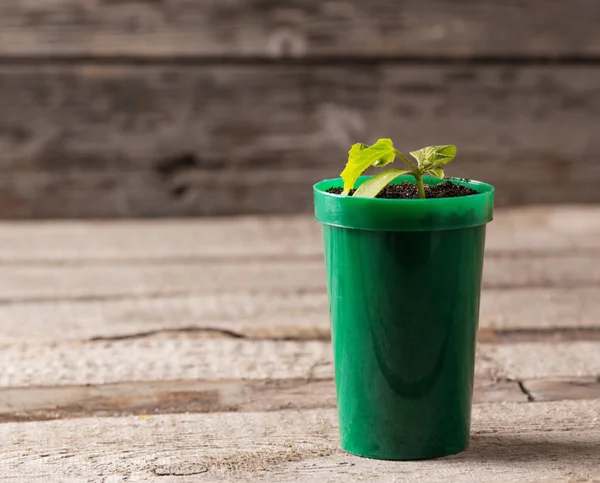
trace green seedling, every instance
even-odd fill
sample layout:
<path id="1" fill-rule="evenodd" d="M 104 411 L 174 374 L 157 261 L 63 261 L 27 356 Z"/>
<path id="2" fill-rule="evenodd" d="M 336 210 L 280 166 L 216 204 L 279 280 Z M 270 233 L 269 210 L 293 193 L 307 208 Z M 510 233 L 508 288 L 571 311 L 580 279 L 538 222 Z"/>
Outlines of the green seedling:
<path id="1" fill-rule="evenodd" d="M 370 166 L 382 167 L 392 163 L 397 156 L 406 164 L 409 169 L 398 169 L 394 168 L 388 169 L 374 176 L 365 182 L 356 190 L 352 196 L 359 197 L 374 198 L 387 185 L 401 175 L 412 175 L 415 179 L 420 199 L 425 197 L 423 176 L 429 174 L 440 179 L 444 179 L 444 172 L 442 166 L 452 161 L 456 155 L 456 147 L 452 145 L 430 146 L 411 152 L 410 155 L 416 160 L 416 164 L 399 151 L 394 148 L 391 139 L 379 139 L 376 143 L 370 146 L 358 143 L 353 145 L 349 152 L 348 161 L 341 175 L 344 182 L 343 195 L 349 195 L 358 177 Z"/>

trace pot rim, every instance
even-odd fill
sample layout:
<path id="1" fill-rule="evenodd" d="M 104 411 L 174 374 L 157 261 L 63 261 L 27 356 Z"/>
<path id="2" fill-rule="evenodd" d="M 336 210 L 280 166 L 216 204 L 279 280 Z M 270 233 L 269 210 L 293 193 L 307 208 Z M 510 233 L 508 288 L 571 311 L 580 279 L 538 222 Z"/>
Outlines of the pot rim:
<path id="1" fill-rule="evenodd" d="M 427 175 L 423 179 L 425 184 L 432 185 L 447 181 L 469 187 L 478 192 L 474 195 L 450 198 L 402 199 L 368 198 L 345 196 L 325 192 L 332 187 L 340 187 L 344 184 L 342 178 L 333 178 L 320 181 L 313 186 L 315 215 L 316 220 L 327 225 L 356 229 L 382 231 L 433 231 L 466 228 L 483 225 L 493 220 L 494 186 L 483 182 L 458 178 L 446 178 L 442 180 Z M 405 175 L 394 180 L 393 184 L 400 183 L 405 181 L 414 182 L 412 175 Z M 361 176 L 356 182 L 357 187 L 372 176 Z"/>

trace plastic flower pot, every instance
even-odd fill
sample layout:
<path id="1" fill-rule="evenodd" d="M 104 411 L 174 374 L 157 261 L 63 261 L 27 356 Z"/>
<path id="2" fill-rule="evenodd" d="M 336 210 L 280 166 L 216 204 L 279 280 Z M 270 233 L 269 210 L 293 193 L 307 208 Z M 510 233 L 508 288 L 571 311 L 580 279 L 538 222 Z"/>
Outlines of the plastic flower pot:
<path id="1" fill-rule="evenodd" d="M 494 188 L 482 182 L 450 180 L 473 188 L 478 194 L 465 197 L 409 200 L 397 199 L 355 198 L 327 193 L 327 188 L 343 186 L 340 178 L 320 182 L 314 186 L 315 217 L 323 226 L 326 265 L 341 443 L 343 449 L 356 455 L 377 459 L 406 460 L 433 458 L 460 452 L 468 447 L 470 434 L 470 418 L 486 224 L 492 220 Z M 426 185 L 441 182 L 434 178 L 424 178 Z M 398 178 L 395 182 L 414 181 L 411 176 Z M 369 178 L 360 177 L 357 186 Z"/>

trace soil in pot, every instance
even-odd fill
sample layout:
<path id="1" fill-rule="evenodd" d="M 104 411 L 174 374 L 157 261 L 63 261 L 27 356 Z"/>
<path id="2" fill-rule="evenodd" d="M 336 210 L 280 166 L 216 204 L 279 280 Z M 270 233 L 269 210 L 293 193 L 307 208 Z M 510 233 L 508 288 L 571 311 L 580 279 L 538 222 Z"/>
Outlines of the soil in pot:
<path id="1" fill-rule="evenodd" d="M 466 186 L 455 184 L 449 181 L 445 181 L 436 185 L 425 185 L 424 187 L 426 198 L 447 198 L 474 195 L 478 192 Z M 401 199 L 418 199 L 419 196 L 416 184 L 408 182 L 401 182 L 403 183 L 387 185 L 375 198 Z M 334 187 L 327 190 L 328 193 L 338 194 L 342 194 L 342 188 L 338 188 Z M 353 190 L 349 193 L 352 195 L 355 190 Z"/>

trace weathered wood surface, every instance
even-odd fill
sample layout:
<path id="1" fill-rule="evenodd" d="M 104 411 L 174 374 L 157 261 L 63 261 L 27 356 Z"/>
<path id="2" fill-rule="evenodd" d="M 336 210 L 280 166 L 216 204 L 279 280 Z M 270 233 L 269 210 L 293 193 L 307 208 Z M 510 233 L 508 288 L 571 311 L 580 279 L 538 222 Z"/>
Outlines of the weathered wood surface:
<path id="1" fill-rule="evenodd" d="M 175 338 L 159 337 L 143 340 L 20 346 L 0 349 L 0 365 L 5 368 L 0 381 L 0 421 L 78 417 L 94 414 L 110 415 L 143 412 L 212 412 L 238 410 L 269 410 L 287 408 L 331 407 L 335 401 L 330 344 L 318 342 L 237 341 L 182 337 Z M 475 373 L 475 402 L 580 399 L 600 397 L 600 387 L 595 380 L 600 372 L 600 342 L 548 343 L 497 345 L 481 344 L 478 349 Z"/>
<path id="2" fill-rule="evenodd" d="M 0 367 L 4 368 L 0 378 L 0 387 L 17 387 L 45 385 L 101 384 L 119 382 L 188 379 L 238 379 L 333 378 L 333 364 L 330 343 L 318 341 L 289 341 L 212 339 L 201 336 L 195 337 L 183 333 L 176 336 L 157 336 L 149 338 L 106 341 L 41 344 L 21 344 L 0 348 Z M 579 377 L 600 375 L 600 341 L 587 341 L 547 343 L 480 344 L 477 353 L 476 376 L 480 385 L 499 380 L 517 380 L 558 377 Z"/>
<path id="3" fill-rule="evenodd" d="M 0 389 L 0 422 L 63 419 L 96 416 L 120 416 L 124 415 L 228 412 L 270 411 L 286 409 L 297 409 L 334 408 L 336 404 L 335 386 L 332 378 L 310 379 L 279 379 L 257 380 L 222 379 L 214 380 L 197 379 L 120 382 L 103 384 L 13 387 Z M 551 401 L 593 399 L 600 399 L 600 382 L 596 376 L 530 379 L 519 381 L 501 381 L 482 384 L 482 378 L 476 380 L 473 397 L 473 404 L 501 402 Z"/>
<path id="4" fill-rule="evenodd" d="M 600 342 L 588 342 L 580 341 L 567 343 L 519 343 L 507 345 L 490 345 L 482 346 L 482 356 L 496 366 L 501 368 L 501 372 L 498 377 L 510 379 L 522 379 L 567 376 L 589 376 L 600 375 Z"/>
<path id="5" fill-rule="evenodd" d="M 151 334 L 157 331 L 181 330 L 228 331 L 238 335 L 256 338 L 327 338 L 329 326 L 324 272 L 321 261 L 280 263 L 226 264 L 188 264 L 95 266 L 91 265 L 31 267 L 5 266 L 0 271 L 0 321 L 6 329 L 0 336 L 0 344 L 26 340 L 73 340 Z M 600 303 L 596 295 L 600 277 L 597 258 L 565 259 L 552 257 L 532 263 L 517 259 L 510 263 L 495 264 L 492 259 L 486 263 L 480 327 L 502 331 L 547 328 L 549 336 L 554 329 L 593 329 L 600 332 Z"/>
<path id="6" fill-rule="evenodd" d="M 0 273 L 0 302 L 34 301 L 63 299 L 82 300 L 144 296 L 160 296 L 187 295 L 199 292 L 216 294 L 241 291 L 248 292 L 302 293 L 321 292 L 325 289 L 325 273 L 322 259 L 307 260 L 297 259 L 284 261 L 230 261 L 222 263 L 198 262 L 132 265 L 88 265 L 3 267 Z M 485 264 L 483 287 L 491 289 L 504 289 L 532 287 L 551 288 L 562 287 L 566 288 L 587 287 L 600 284 L 600 267 L 597 263 L 598 255 L 567 255 L 562 257 L 552 256 L 545 258 L 526 257 L 520 258 L 489 258 Z"/>
<path id="7" fill-rule="evenodd" d="M 168 58 L 172 56 L 197 58 L 350 57 L 445 57 L 454 58 L 487 57 L 597 57 L 600 53 L 600 42 L 596 29 L 600 10 L 596 2 L 583 0 L 530 0 L 526 2 L 498 2 L 490 0 L 457 4 L 451 1 L 390 0 L 298 1 L 282 3 L 254 1 L 201 2 L 190 0 L 168 0 L 157 2 L 130 2 L 83 0 L 31 0 L 24 2 L 3 2 L 0 6 L 0 55 L 46 57 L 83 56 Z"/>
<path id="8" fill-rule="evenodd" d="M 112 382 L 190 379 L 249 379 L 318 378 L 333 376 L 330 343 L 317 341 L 270 341 L 216 340 L 199 337 L 191 337 L 184 335 L 173 337 L 156 337 L 151 339 L 43 345 L 15 345 L 2 349 L 0 353 L 2 372 L 0 376 L 0 386 L 56 385 L 61 384 L 99 384 Z"/>
<path id="9" fill-rule="evenodd" d="M 489 231 L 475 380 L 472 449 L 447 459 L 409 463 L 382 462 L 351 457 L 338 449 L 333 372 L 319 226 L 307 217 L 151 222 L 4 223 L 0 225 L 0 406 L 0 481 L 72 482 L 301 481 L 409 480 L 430 481 L 593 481 L 600 478 L 600 303 L 597 296 L 600 283 L 600 218 L 598 208 L 565 207 L 499 211 Z"/>
<path id="10" fill-rule="evenodd" d="M 272 216 L 224 218 L 184 219 L 105 221 L 0 222 L 0 264 L 27 265 L 99 263 L 178 262 L 230 259 L 253 260 L 312 257 L 316 259 L 322 256 L 321 226 L 311 216 L 295 216 L 281 217 Z M 493 222 L 487 225 L 486 256 L 540 257 L 600 252 L 600 207 L 592 205 L 570 206 L 504 208 L 495 212 Z"/>
<path id="11" fill-rule="evenodd" d="M 126 381 L 140 381 L 194 379 L 216 380 L 223 379 L 333 378 L 331 346 L 328 342 L 312 341 L 273 341 L 219 340 L 182 335 L 174 337 L 161 336 L 140 340 L 136 339 L 126 340 L 45 345 L 21 344 L 0 349 L 0 367 L 4 368 L 0 378 L 0 387 L 18 387 L 47 385 L 102 384 Z M 573 368 L 565 367 L 563 371 L 573 371 L 573 376 L 600 374 L 600 355 L 595 354 L 600 348 L 600 343 L 574 343 L 563 348 L 557 360 L 545 374 L 560 376 L 564 373 L 555 373 L 551 370 L 560 366 L 560 361 L 572 363 Z M 519 378 L 520 372 L 512 367 L 510 354 L 492 352 L 492 347 L 483 346 L 479 349 L 476 372 L 480 385 L 508 376 Z M 517 360 L 534 361 L 539 352 L 534 344 L 529 354 L 517 353 Z M 522 368 L 529 375 L 533 369 Z"/>
<path id="12" fill-rule="evenodd" d="M 64 386 L 16 387 L 0 389 L 0 422 L 61 419 L 96 416 L 116 416 L 144 414 L 234 412 L 267 411 L 290 409 L 336 408 L 335 384 L 333 378 L 319 379 L 299 379 L 287 378 L 275 380 L 200 380 L 144 381 Z M 492 384 L 475 386 L 473 398 L 474 404 L 498 402 L 526 402 L 529 398 L 517 381 L 502 381 Z M 564 380 L 560 385 L 549 383 L 541 398 L 545 401 L 572 399 L 592 399 L 600 396 L 599 385 L 590 384 L 588 378 Z M 565 386 L 580 388 L 575 394 L 565 391 Z"/>
<path id="13" fill-rule="evenodd" d="M 536 401 L 550 401 L 558 399 L 564 399 L 566 394 L 570 395 L 569 399 L 600 399 L 600 375 L 595 377 L 584 377 L 576 379 L 570 378 L 545 378 L 537 380 L 529 380 L 522 382 L 523 386 L 530 398 Z"/>
<path id="14" fill-rule="evenodd" d="M 199 481 L 355 481 L 369 479 L 388 481 L 406 480 L 437 481 L 593 481 L 600 478 L 600 427 L 600 401 L 594 400 L 527 404 L 487 404 L 474 406 L 472 444 L 467 452 L 447 458 L 421 462 L 387 462 L 354 457 L 339 450 L 335 410 L 317 410 L 251 413 L 165 415 L 139 418 L 133 417 L 2 424 L 0 428 L 3 450 L 0 454 L 0 464 L 8 481 L 84 481 L 186 482 Z"/>
<path id="15" fill-rule="evenodd" d="M 276 218 L 190 221 L 122 222 L 3 223 L 0 227 L 0 333 L 0 343 L 74 341 L 101 338 L 140 337 L 158 332 L 191 331 L 213 334 L 222 331 L 252 338 L 328 339 L 329 327 L 320 227 L 309 217 Z M 541 337 L 547 340 L 597 340 L 600 336 L 600 300 L 597 295 L 600 278 L 600 209 L 579 207 L 500 210 L 489 227 L 481 311 L 482 340 L 517 342 Z"/>
<path id="16" fill-rule="evenodd" d="M 600 163 L 595 161 L 600 142 L 593 129 L 598 116 L 600 71 L 592 66 L 407 65 L 390 63 L 321 65 L 146 65 L 133 67 L 87 63 L 79 65 L 0 65 L 0 109 L 4 116 L 0 131 L 0 214 L 1 218 L 145 216 L 312 212 L 312 182 L 339 174 L 352 142 L 369 142 L 381 136 L 392 136 L 403 150 L 434 143 L 453 142 L 460 147 L 460 158 L 448 168 L 449 173 L 484 180 L 496 185 L 498 205 L 515 205 L 552 202 L 599 202 Z"/>
<path id="17" fill-rule="evenodd" d="M 268 286 L 263 292 L 233 291 L 222 293 L 197 293 L 188 295 L 124 294 L 109 298 L 92 293 L 75 300 L 63 295 L 54 299 L 14 300 L 6 299 L 0 306 L 0 345 L 23 342 L 45 342 L 142 337 L 178 331 L 182 332 L 231 335 L 255 339 L 329 339 L 328 296 L 324 293 L 303 293 L 303 289 L 278 290 Z M 500 343 L 524 341 L 541 338 L 547 340 L 600 340 L 600 303 L 597 286 L 583 288 L 553 288 L 485 289 L 482 294 L 480 324 L 482 340 Z"/>

